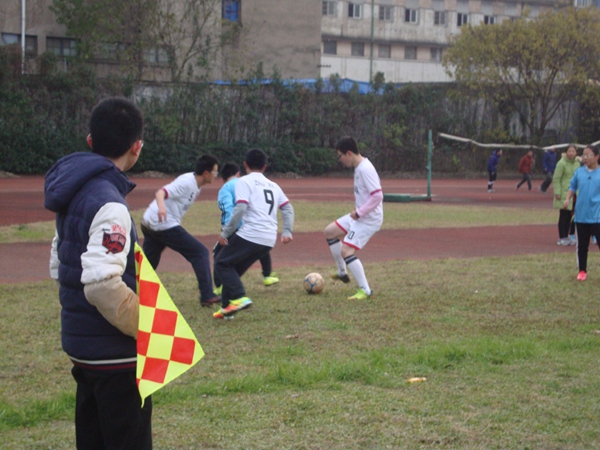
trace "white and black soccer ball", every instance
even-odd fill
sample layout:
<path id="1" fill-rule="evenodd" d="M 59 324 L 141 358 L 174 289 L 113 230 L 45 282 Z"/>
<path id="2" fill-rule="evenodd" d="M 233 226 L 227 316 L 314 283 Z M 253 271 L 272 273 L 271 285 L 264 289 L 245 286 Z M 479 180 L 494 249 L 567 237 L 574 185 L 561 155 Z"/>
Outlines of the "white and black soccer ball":
<path id="1" fill-rule="evenodd" d="M 324 286 L 324 280 L 322 276 L 318 273 L 310 273 L 306 275 L 303 283 L 304 288 L 308 294 L 318 294 L 323 290 Z"/>

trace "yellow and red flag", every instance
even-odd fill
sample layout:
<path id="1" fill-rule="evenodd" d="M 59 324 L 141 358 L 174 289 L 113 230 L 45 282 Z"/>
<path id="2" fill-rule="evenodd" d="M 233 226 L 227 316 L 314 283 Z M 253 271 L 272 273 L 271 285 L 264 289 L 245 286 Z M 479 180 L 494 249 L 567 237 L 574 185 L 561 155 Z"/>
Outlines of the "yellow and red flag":
<path id="1" fill-rule="evenodd" d="M 140 246 L 136 243 L 135 250 L 137 289 L 140 301 L 137 347 L 137 383 L 143 405 L 145 398 L 182 374 L 198 362 L 205 354 L 191 329 L 175 305 L 144 254 Z"/>

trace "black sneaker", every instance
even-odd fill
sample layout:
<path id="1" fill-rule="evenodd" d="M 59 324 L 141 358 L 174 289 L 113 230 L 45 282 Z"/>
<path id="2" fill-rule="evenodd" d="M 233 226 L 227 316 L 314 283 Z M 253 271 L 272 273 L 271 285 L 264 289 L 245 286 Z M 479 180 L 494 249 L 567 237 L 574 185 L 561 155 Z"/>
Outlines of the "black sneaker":
<path id="1" fill-rule="evenodd" d="M 205 301 L 202 301 L 201 299 L 200 305 L 201 303 L 201 307 L 212 307 L 213 305 L 221 302 L 221 296 L 216 296 L 214 297 L 209 299 Z"/>
<path id="2" fill-rule="evenodd" d="M 339 280 L 343 282 L 344 283 L 349 283 L 350 281 L 348 274 L 340 275 L 337 273 L 333 274 L 330 274 L 330 278 L 333 280 Z"/>

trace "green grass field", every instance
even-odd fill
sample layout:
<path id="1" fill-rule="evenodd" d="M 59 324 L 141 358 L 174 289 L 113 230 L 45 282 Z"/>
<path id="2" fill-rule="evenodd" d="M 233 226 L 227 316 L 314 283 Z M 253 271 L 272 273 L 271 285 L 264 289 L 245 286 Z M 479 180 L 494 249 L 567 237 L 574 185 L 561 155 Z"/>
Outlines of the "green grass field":
<path id="1" fill-rule="evenodd" d="M 154 395 L 154 444 L 159 449 L 599 449 L 600 379 L 597 369 L 600 340 L 598 297 L 600 253 L 590 252 L 590 276 L 585 284 L 574 281 L 575 255 L 562 253 L 534 256 L 389 262 L 364 266 L 377 297 L 369 302 L 349 302 L 344 299 L 354 292 L 354 286 L 327 281 L 323 294 L 309 296 L 300 287 L 304 274 L 312 270 L 327 274 L 330 266 L 278 268 L 282 283 L 268 288 L 262 286 L 258 269 L 249 271 L 243 279 L 254 306 L 230 321 L 215 321 L 208 310 L 199 308 L 194 274 L 162 274 L 162 281 L 201 342 L 206 355 L 194 368 Z M 0 343 L 0 449 L 74 449 L 73 409 L 75 384 L 70 375 L 70 363 L 60 347 L 60 309 L 53 281 L 0 286 L 0 313 L 3 326 Z M 555 222 L 555 211 L 505 210 L 446 206 L 407 204 L 386 206 L 386 227 L 443 226 L 461 226 Z M 338 212 L 330 203 L 311 209 L 312 218 L 295 202 L 298 220 L 296 231 L 318 229 Z M 427 377 L 425 382 L 408 383 L 410 377 Z"/>

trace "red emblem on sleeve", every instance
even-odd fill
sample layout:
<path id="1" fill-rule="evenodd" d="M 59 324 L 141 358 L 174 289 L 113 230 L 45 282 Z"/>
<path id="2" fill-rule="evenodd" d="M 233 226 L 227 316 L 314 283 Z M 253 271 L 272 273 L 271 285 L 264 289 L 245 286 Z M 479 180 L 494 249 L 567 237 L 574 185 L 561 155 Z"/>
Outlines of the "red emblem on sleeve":
<path id="1" fill-rule="evenodd" d="M 107 253 L 111 253 L 115 254 L 123 251 L 126 243 L 125 229 L 122 227 L 114 224 L 111 228 L 110 232 L 105 231 L 103 235 L 102 244 L 107 249 Z"/>

